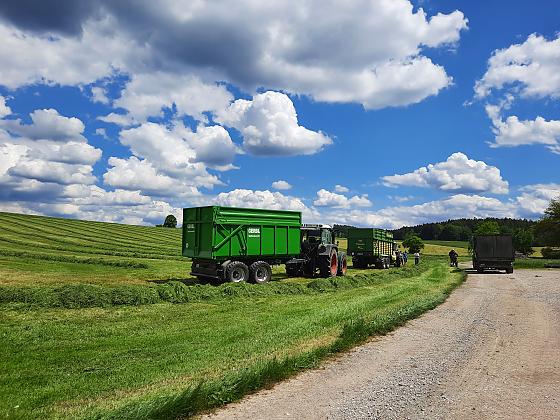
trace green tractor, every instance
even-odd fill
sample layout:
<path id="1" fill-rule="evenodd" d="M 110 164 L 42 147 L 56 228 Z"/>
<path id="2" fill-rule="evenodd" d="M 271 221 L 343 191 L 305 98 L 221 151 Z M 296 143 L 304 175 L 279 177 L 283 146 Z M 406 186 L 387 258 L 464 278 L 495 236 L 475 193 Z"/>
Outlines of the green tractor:
<path id="1" fill-rule="evenodd" d="M 301 228 L 301 253 L 299 257 L 286 261 L 286 272 L 289 276 L 324 277 L 345 276 L 347 269 L 346 253 L 339 251 L 338 245 L 335 241 L 335 236 L 332 227 L 328 225 L 312 224 L 304 224 Z"/>

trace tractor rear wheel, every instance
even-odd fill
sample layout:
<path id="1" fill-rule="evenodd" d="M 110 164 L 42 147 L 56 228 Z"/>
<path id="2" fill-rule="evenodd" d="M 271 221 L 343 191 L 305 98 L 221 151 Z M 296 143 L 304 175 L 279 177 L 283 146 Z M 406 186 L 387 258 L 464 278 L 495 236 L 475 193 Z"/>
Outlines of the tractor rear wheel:
<path id="1" fill-rule="evenodd" d="M 319 256 L 320 260 L 319 267 L 321 277 L 327 278 L 336 276 L 338 269 L 338 259 L 336 250 L 333 248 L 328 256 Z"/>
<path id="2" fill-rule="evenodd" d="M 347 262 L 346 253 L 342 252 L 338 252 L 338 268 L 337 275 L 340 276 L 345 276 L 347 271 Z"/>
<path id="3" fill-rule="evenodd" d="M 262 284 L 266 283 L 270 280 L 272 275 L 272 271 L 270 265 L 263 261 L 259 261 L 252 263 L 249 270 L 250 276 L 250 280 L 257 284 Z"/>
<path id="4" fill-rule="evenodd" d="M 246 264 L 239 261 L 233 261 L 228 264 L 226 268 L 225 275 L 225 280 L 229 282 L 239 283 L 248 281 L 249 275 L 249 270 Z"/>

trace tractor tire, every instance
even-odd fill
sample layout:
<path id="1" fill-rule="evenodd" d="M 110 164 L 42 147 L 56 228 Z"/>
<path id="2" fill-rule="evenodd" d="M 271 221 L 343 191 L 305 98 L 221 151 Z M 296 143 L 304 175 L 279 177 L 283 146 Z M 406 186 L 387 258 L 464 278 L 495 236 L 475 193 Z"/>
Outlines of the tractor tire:
<path id="1" fill-rule="evenodd" d="M 249 278 L 249 270 L 246 264 L 239 261 L 232 261 L 226 266 L 225 275 L 225 280 L 229 282 L 237 283 L 246 282 Z"/>
<path id="2" fill-rule="evenodd" d="M 337 275 L 340 276 L 345 276 L 347 271 L 347 262 L 346 253 L 342 252 L 338 252 L 338 266 Z"/>
<path id="3" fill-rule="evenodd" d="M 257 284 L 262 284 L 266 283 L 271 280 L 272 275 L 272 271 L 270 266 L 267 262 L 261 261 L 257 261 L 250 265 L 249 271 L 250 281 Z"/>
<path id="4" fill-rule="evenodd" d="M 334 277 L 337 275 L 338 267 L 338 259 L 336 250 L 332 248 L 330 255 L 326 256 L 325 255 L 319 256 L 319 264 L 320 276 L 324 278 Z"/>

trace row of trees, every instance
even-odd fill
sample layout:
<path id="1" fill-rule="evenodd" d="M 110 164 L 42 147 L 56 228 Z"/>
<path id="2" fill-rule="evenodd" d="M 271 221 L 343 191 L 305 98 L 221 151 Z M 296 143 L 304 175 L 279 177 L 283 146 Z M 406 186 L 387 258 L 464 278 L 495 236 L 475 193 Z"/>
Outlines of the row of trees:
<path id="1" fill-rule="evenodd" d="M 477 227 L 481 223 L 481 219 L 471 219 L 463 219 L 449 220 L 444 222 L 428 223 L 410 227 L 403 227 L 393 231 L 395 239 L 402 240 L 411 235 L 415 235 L 420 237 L 425 240 L 465 241 L 467 241 L 471 238 Z M 518 229 L 531 229 L 537 222 L 523 219 L 515 219 L 505 218 L 501 219 L 493 218 L 486 219 L 484 220 L 496 222 L 500 228 L 500 233 L 514 234 Z"/>

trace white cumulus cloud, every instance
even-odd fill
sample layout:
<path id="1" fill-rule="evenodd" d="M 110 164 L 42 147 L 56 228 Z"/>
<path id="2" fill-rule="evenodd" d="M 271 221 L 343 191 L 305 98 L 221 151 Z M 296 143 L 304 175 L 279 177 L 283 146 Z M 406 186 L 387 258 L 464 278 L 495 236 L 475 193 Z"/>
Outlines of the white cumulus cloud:
<path id="1" fill-rule="evenodd" d="M 277 180 L 272 183 L 272 188 L 278 190 L 288 190 L 292 188 L 292 185 L 287 182 L 288 181 L 282 180 Z"/>
<path id="2" fill-rule="evenodd" d="M 373 204 L 368 198 L 367 194 L 359 196 L 353 196 L 349 198 L 341 194 L 335 193 L 324 189 L 320 189 L 322 190 L 317 191 L 317 197 L 313 203 L 315 206 L 322 207 L 347 208 L 354 207 L 369 207 Z"/>
<path id="3" fill-rule="evenodd" d="M 477 97 L 482 98 L 488 96 L 492 90 L 498 90 L 509 87 L 511 92 L 526 97 L 533 97 L 540 98 L 547 97 L 556 98 L 560 97 L 560 37 L 549 41 L 541 35 L 532 34 L 522 44 L 514 44 L 507 48 L 495 51 L 488 62 L 488 69 L 481 79 L 475 84 L 475 93 Z"/>
<path id="4" fill-rule="evenodd" d="M 218 113 L 216 119 L 219 123 L 239 130 L 243 136 L 243 148 L 253 154 L 262 156 L 312 154 L 317 152 L 332 142 L 330 138 L 322 133 L 313 131 L 299 125 L 295 108 L 290 98 L 283 93 L 269 91 L 264 93 L 255 95 L 251 101 L 240 99 L 235 101 L 225 110 Z"/>
<path id="5" fill-rule="evenodd" d="M 430 187 L 445 191 L 468 192 L 489 192 L 499 194 L 505 194 L 509 192 L 508 183 L 502 177 L 500 171 L 497 167 L 491 166 L 482 161 L 478 161 L 468 158 L 465 154 L 458 152 L 448 157 L 446 161 L 428 165 L 427 167 L 422 167 L 410 173 L 387 176 L 382 177 L 383 183 L 388 186 L 403 186 Z"/>

